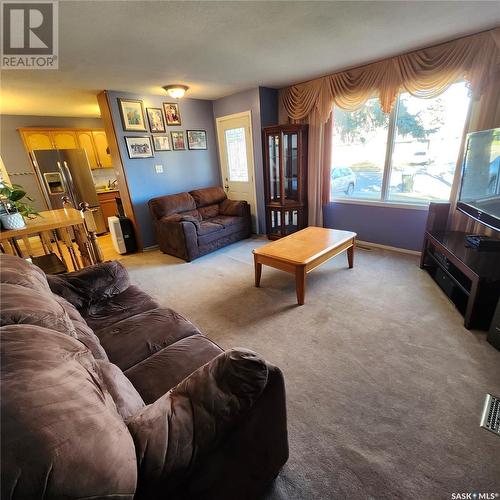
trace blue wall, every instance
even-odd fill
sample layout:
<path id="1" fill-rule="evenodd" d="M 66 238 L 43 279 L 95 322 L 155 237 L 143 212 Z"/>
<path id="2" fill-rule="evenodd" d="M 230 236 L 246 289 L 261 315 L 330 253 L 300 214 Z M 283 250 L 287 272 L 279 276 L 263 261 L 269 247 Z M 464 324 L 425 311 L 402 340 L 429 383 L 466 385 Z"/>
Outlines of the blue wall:
<path id="1" fill-rule="evenodd" d="M 330 228 L 353 231 L 357 233 L 359 240 L 406 249 L 420 251 L 422 247 L 428 213 L 427 209 L 416 209 L 393 207 L 373 206 L 349 203 L 341 203 L 333 202 L 324 207 L 323 213 L 324 217 L 324 226 Z"/>
<path id="2" fill-rule="evenodd" d="M 259 98 L 261 114 L 261 126 L 263 127 L 277 125 L 279 124 L 278 111 L 278 100 L 279 92 L 277 89 L 273 89 L 264 87 L 259 87 Z"/>
<path id="3" fill-rule="evenodd" d="M 273 124 L 277 124 L 278 104 L 276 90 L 261 87 L 242 92 L 213 101 L 213 109 L 214 119 L 220 117 L 250 110 L 252 117 L 252 131 L 253 139 L 255 178 L 257 202 L 257 215 L 259 222 L 259 233 L 265 233 L 265 206 L 263 172 L 262 126 L 265 126 L 262 120 L 275 120 Z"/>
<path id="4" fill-rule="evenodd" d="M 208 150 L 192 151 L 188 150 L 180 151 L 154 152 L 154 158 L 140 159 L 129 159 L 124 137 L 129 136 L 164 135 L 145 132 L 123 132 L 117 98 L 142 99 L 145 113 L 147 107 L 162 108 L 163 102 L 172 102 L 167 96 L 139 95 L 115 91 L 108 91 L 107 96 L 112 116 L 113 123 L 119 146 L 134 210 L 145 248 L 156 243 L 147 203 L 153 197 L 221 184 L 216 145 L 216 139 L 212 109 L 212 101 L 185 98 L 179 101 L 179 106 L 182 125 L 174 127 L 166 126 L 169 136 L 171 131 L 194 129 L 207 130 Z M 154 167 L 158 164 L 163 165 L 163 173 L 157 174 Z"/>

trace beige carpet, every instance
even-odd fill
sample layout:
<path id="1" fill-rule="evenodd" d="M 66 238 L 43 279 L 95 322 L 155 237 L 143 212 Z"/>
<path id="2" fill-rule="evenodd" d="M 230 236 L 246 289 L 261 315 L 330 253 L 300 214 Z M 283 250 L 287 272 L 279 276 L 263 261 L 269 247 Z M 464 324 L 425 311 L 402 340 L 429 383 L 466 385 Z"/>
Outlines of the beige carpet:
<path id="1" fill-rule="evenodd" d="M 375 498 L 450 499 L 453 492 L 500 492 L 500 439 L 478 426 L 485 393 L 500 394 L 500 353 L 487 343 L 485 332 L 470 332 L 463 328 L 463 319 L 428 275 L 419 269 L 416 257 L 379 250 L 357 251 L 354 269 L 348 270 L 345 255 L 340 255 L 308 276 L 305 306 L 296 306 L 294 279 L 289 275 L 264 266 L 260 290 L 253 286 L 252 248 L 264 244 L 267 240 L 253 239 L 238 243 L 190 263 L 154 251 L 122 258 L 133 280 L 162 303 L 182 313 L 224 348 L 240 346 L 254 349 L 284 371 L 287 393 L 290 459 L 266 497 L 270 499 L 352 499 Z"/>

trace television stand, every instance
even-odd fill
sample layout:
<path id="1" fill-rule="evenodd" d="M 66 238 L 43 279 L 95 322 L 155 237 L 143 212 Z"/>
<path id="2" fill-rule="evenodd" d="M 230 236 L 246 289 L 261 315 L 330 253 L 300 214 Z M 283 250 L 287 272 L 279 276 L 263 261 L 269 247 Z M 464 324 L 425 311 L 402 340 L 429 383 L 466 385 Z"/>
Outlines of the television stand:
<path id="1" fill-rule="evenodd" d="M 465 236 L 467 246 L 481 250 L 493 250 L 500 251 L 500 240 L 496 238 L 488 236 L 476 234 L 469 234 Z"/>
<path id="2" fill-rule="evenodd" d="M 432 230 L 425 233 L 424 242 L 421 258 L 420 267 L 426 270 L 446 294 L 464 316 L 464 326 L 468 329 L 488 329 L 492 319 L 500 294 L 500 250 L 481 251 L 477 248 L 466 247 L 466 239 L 467 233 L 455 231 L 436 231 Z"/>

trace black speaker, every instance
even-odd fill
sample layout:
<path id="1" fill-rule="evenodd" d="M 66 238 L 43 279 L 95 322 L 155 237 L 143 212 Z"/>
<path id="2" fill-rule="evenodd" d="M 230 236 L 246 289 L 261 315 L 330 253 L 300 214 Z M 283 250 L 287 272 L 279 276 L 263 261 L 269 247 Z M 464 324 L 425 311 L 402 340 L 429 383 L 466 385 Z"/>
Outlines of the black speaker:
<path id="1" fill-rule="evenodd" d="M 426 231 L 430 232 L 437 231 L 443 231 L 447 230 L 449 214 L 451 205 L 450 203 L 442 203 L 430 202 L 429 207 L 428 216 L 426 226 Z"/>
<path id="2" fill-rule="evenodd" d="M 488 334 L 487 339 L 496 349 L 500 350 L 500 300 L 499 300 L 492 320 Z"/>

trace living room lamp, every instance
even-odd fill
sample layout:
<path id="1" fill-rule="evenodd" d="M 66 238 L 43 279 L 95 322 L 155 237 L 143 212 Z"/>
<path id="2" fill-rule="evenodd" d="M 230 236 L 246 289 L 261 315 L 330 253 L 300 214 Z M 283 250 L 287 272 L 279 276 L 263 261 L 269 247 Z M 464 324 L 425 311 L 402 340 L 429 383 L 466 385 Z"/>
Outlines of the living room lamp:
<path id="1" fill-rule="evenodd" d="M 172 98 L 178 99 L 183 97 L 185 93 L 189 88 L 188 86 L 180 84 L 175 84 L 171 85 L 167 85 L 162 87 Z"/>

